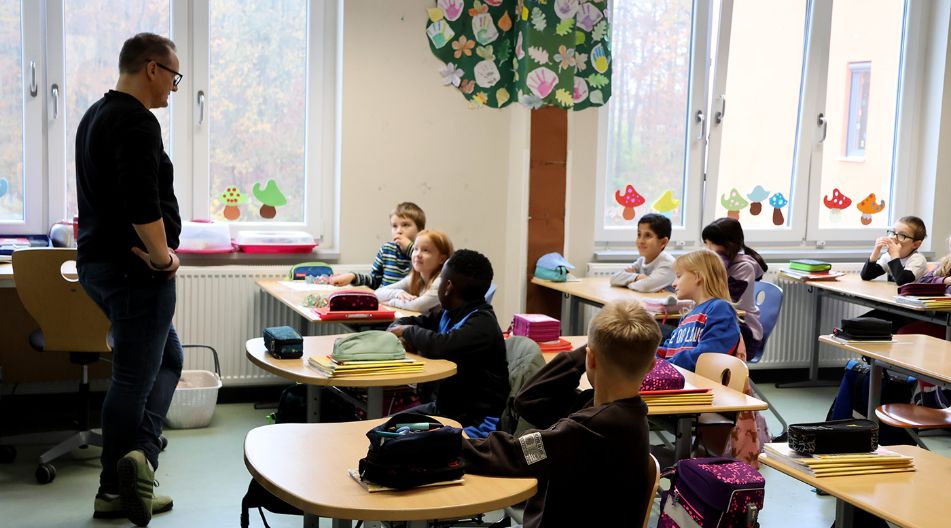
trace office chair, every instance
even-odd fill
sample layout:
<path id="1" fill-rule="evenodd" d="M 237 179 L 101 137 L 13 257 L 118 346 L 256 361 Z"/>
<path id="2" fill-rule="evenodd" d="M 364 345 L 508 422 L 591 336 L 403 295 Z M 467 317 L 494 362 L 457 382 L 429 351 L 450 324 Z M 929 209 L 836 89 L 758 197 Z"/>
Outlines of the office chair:
<path id="1" fill-rule="evenodd" d="M 35 475 L 40 484 L 52 482 L 56 474 L 52 461 L 78 448 L 92 445 L 102 447 L 101 433 L 90 429 L 88 365 L 100 359 L 100 354 L 111 353 L 109 333 L 110 323 L 103 312 L 87 295 L 76 279 L 65 278 L 62 271 L 63 263 L 76 260 L 76 250 L 71 248 L 35 248 L 15 251 L 12 258 L 17 292 L 24 307 L 41 328 L 29 336 L 30 346 L 39 352 L 60 352 L 69 354 L 69 361 L 81 367 L 81 379 L 78 398 L 79 412 L 77 430 L 21 435 L 0 440 L 3 445 L 24 444 L 57 444 L 40 456 Z"/>
<path id="2" fill-rule="evenodd" d="M 770 282 L 761 281 L 755 282 L 754 301 L 760 311 L 760 320 L 763 330 L 763 335 L 760 348 L 749 351 L 748 363 L 756 363 L 761 359 L 768 339 L 775 327 L 781 310 L 784 294 L 780 287 Z M 749 382 L 751 390 L 757 398 L 767 403 L 770 412 L 775 416 L 782 426 L 782 431 L 777 437 L 784 437 L 788 426 L 786 421 L 750 377 Z"/>

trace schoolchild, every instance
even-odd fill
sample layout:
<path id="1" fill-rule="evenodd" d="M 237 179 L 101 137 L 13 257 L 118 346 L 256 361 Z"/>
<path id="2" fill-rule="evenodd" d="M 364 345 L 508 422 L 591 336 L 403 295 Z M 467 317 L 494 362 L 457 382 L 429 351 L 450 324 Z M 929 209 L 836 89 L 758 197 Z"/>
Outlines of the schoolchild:
<path id="1" fill-rule="evenodd" d="M 638 220 L 636 245 L 640 256 L 630 265 L 623 270 L 613 275 L 610 280 L 610 285 L 625 287 L 640 292 L 657 292 L 669 288 L 673 282 L 674 278 L 673 265 L 674 257 L 664 250 L 670 239 L 672 229 L 670 219 L 660 214 L 651 213 L 643 216 Z"/>
<path id="2" fill-rule="evenodd" d="M 440 282 L 439 276 L 444 264 L 453 255 L 453 247 L 447 233 L 436 230 L 423 230 L 417 235 L 412 252 L 412 269 L 408 275 L 396 283 L 380 287 L 375 291 L 379 301 L 389 306 L 425 313 L 431 312 L 439 307 L 438 289 Z"/>
<path id="3" fill-rule="evenodd" d="M 517 395 L 516 406 L 521 416 L 540 427 L 517 437 L 504 432 L 493 432 L 485 439 L 470 439 L 463 442 L 463 458 L 468 473 L 513 477 L 535 477 L 539 479 L 538 492 L 529 500 L 525 510 L 524 527 L 531 528 L 566 526 L 613 526 L 624 520 L 625 525 L 639 524 L 646 512 L 644 498 L 652 483 L 648 477 L 649 453 L 647 407 L 638 393 L 644 375 L 654 366 L 654 351 L 660 339 L 660 331 L 652 316 L 637 301 L 607 303 L 589 324 L 587 345 L 559 355 L 539 371 Z M 578 394 L 576 389 L 584 374 L 593 388 Z"/>
<path id="4" fill-rule="evenodd" d="M 366 286 L 374 289 L 395 283 L 404 278 L 411 271 L 411 254 L 414 241 L 418 233 L 425 229 L 426 217 L 422 209 L 413 202 L 404 202 L 398 204 L 390 215 L 390 222 L 392 239 L 381 246 L 374 260 L 369 274 L 357 273 L 346 273 L 334 275 L 331 283 L 336 286 L 352 285 L 357 286 Z"/>
<path id="5" fill-rule="evenodd" d="M 894 281 L 899 286 L 914 282 L 927 273 L 927 259 L 917 251 L 928 234 L 923 221 L 919 218 L 914 216 L 905 216 L 898 219 L 891 228 L 886 231 L 886 235 L 877 239 L 868 260 L 864 264 L 861 274 L 862 280 L 871 280 L 886 274 L 889 281 Z"/>

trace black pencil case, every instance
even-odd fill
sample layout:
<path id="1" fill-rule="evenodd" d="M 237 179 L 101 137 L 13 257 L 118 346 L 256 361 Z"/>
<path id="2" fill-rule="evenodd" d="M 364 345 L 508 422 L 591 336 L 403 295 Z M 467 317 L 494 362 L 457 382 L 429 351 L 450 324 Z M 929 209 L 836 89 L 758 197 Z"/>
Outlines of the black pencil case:
<path id="1" fill-rule="evenodd" d="M 791 449 L 800 454 L 808 455 L 815 454 L 846 453 L 864 453 L 875 451 L 878 447 L 879 426 L 870 420 L 858 419 L 845 419 L 814 423 L 790 424 L 788 430 L 788 443 Z"/>
<path id="2" fill-rule="evenodd" d="M 283 326 L 279 327 L 266 327 L 263 333 L 264 344 L 270 355 L 278 359 L 297 359 L 302 357 L 303 353 L 303 341 L 300 335 L 292 328 L 288 326 Z"/>

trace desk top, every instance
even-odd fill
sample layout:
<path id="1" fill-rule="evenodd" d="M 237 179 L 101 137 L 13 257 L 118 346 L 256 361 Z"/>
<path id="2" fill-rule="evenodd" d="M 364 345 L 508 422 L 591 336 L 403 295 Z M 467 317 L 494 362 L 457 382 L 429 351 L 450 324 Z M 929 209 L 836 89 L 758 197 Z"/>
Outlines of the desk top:
<path id="1" fill-rule="evenodd" d="M 685 381 L 699 388 L 711 388 L 713 392 L 713 403 L 709 405 L 690 405 L 657 407 L 648 409 L 648 415 L 668 415 L 734 412 L 748 410 L 765 410 L 769 407 L 765 402 L 727 387 L 717 382 L 675 366 L 685 376 Z M 587 343 L 587 337 L 582 336 L 563 337 L 570 342 L 574 348 Z M 580 387 L 583 389 L 592 388 L 586 376 L 582 378 Z M 546 363 L 554 358 L 559 353 L 544 353 Z"/>
<path id="2" fill-rule="evenodd" d="M 304 305 L 305 298 L 311 294 L 327 294 L 333 290 L 323 291 L 313 291 L 295 290 L 282 284 L 282 280 L 268 279 L 256 280 L 257 285 L 264 291 L 300 315 L 309 322 L 322 322 L 312 308 Z M 327 323 L 357 324 L 364 325 L 378 323 L 389 323 L 393 321 L 385 321 L 360 319 L 351 321 L 323 321 Z M 396 318 L 419 315 L 420 313 L 405 309 L 389 308 L 397 312 Z M 349 287 L 345 289 L 353 289 L 373 291 L 365 287 Z M 381 304 L 381 308 L 388 308 Z"/>
<path id="3" fill-rule="evenodd" d="M 897 286 L 894 282 L 887 282 L 883 277 L 870 281 L 863 281 L 859 273 L 847 273 L 836 280 L 824 281 L 807 281 L 808 285 L 818 289 L 832 292 L 842 295 L 855 297 L 912 311 L 929 312 L 944 312 L 951 311 L 951 308 L 936 310 L 930 310 L 897 303 L 894 298 L 898 295 Z"/>
<path id="4" fill-rule="evenodd" d="M 856 342 L 844 343 L 827 335 L 819 336 L 819 341 L 856 354 L 867 356 L 879 361 L 947 383 L 951 383 L 951 342 L 926 335 L 909 334 L 907 335 L 895 335 L 892 342 Z"/>
<path id="5" fill-rule="evenodd" d="M 535 478 L 506 478 L 465 474 L 465 484 L 370 493 L 365 490 L 347 474 L 347 469 L 357 469 L 359 459 L 366 456 L 368 443 L 365 432 L 387 420 L 379 419 L 359 422 L 269 425 L 251 430 L 245 438 L 245 464 L 256 480 L 266 489 L 283 500 L 303 510 L 320 516 L 347 519 L 400 521 L 459 518 L 502 508 L 522 501 L 536 494 Z M 439 418 L 444 423 L 459 426 L 455 421 Z"/>
<path id="6" fill-rule="evenodd" d="M 914 458 L 917 471 L 898 473 L 815 478 L 761 453 L 759 459 L 762 463 L 830 494 L 855 506 L 903 527 L 916 528 L 935 528 L 947 526 L 948 520 L 944 509 L 948 499 L 948 484 L 951 480 L 951 459 L 915 446 L 900 445 L 887 448 Z"/>
<path id="7" fill-rule="evenodd" d="M 246 344 L 246 356 L 256 365 L 267 371 L 290 380 L 307 384 L 343 387 L 375 387 L 404 385 L 448 378 L 456 373 L 456 363 L 446 360 L 425 359 L 413 354 L 407 354 L 407 357 L 424 361 L 424 366 L 421 372 L 412 373 L 388 374 L 347 379 L 338 379 L 325 377 L 307 364 L 307 357 L 315 355 L 327 355 L 332 353 L 335 340 L 343 335 L 304 337 L 304 353 L 302 358 L 282 360 L 274 358 L 267 353 L 262 337 L 248 340 Z"/>

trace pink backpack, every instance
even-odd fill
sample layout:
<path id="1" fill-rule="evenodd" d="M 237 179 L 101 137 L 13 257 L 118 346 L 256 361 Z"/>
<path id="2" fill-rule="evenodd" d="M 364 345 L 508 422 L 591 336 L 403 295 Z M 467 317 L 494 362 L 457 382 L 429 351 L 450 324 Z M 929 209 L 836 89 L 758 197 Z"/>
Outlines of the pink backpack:
<path id="1" fill-rule="evenodd" d="M 685 378 L 674 366 L 664 359 L 657 359 L 655 366 L 652 370 L 647 373 L 641 385 L 640 390 L 644 391 L 665 390 L 676 390 L 683 389 L 685 385 Z"/>

